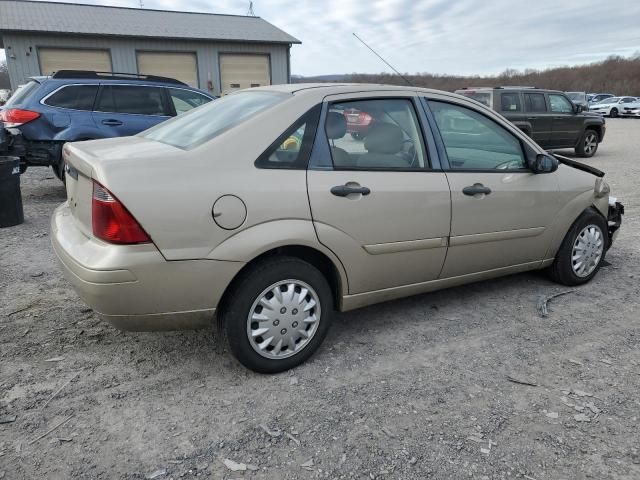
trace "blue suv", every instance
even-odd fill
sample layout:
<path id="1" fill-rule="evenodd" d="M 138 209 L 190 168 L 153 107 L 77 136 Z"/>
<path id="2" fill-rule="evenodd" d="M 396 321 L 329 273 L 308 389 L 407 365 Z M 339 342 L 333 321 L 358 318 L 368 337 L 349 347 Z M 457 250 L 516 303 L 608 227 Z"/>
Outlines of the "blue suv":
<path id="1" fill-rule="evenodd" d="M 51 166 L 58 178 L 64 179 L 64 169 L 61 158 L 62 145 L 66 142 L 134 135 L 172 117 L 209 102 L 216 97 L 171 78 L 144 75 L 63 70 L 48 77 L 32 77 L 28 83 L 18 89 L 0 111 L 0 155 L 20 156 L 22 173 L 29 166 Z"/>

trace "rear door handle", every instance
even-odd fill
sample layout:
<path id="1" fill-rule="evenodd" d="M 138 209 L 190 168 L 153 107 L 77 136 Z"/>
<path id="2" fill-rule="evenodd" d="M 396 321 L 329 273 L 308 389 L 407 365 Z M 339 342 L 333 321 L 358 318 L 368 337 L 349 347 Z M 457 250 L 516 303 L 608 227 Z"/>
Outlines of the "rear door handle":
<path id="1" fill-rule="evenodd" d="M 333 195 L 341 197 L 345 197 L 350 194 L 354 194 L 369 195 L 371 191 L 368 187 L 358 186 L 342 185 L 332 187 L 330 191 Z"/>
<path id="2" fill-rule="evenodd" d="M 119 126 L 123 124 L 123 122 L 118 120 L 112 119 L 105 119 L 107 120 L 103 120 L 102 123 L 103 125 L 112 126 Z"/>
<path id="3" fill-rule="evenodd" d="M 475 185 L 469 186 L 463 188 L 463 194 L 467 195 L 468 196 L 473 196 L 477 194 L 483 194 L 487 195 L 491 193 L 491 189 L 488 187 L 486 187 L 480 183 L 476 183 Z"/>

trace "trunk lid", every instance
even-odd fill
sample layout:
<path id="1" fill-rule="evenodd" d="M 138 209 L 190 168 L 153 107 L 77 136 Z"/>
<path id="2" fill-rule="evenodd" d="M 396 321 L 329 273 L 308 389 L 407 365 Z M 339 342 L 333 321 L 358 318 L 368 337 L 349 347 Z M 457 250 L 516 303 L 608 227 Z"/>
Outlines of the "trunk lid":
<path id="1" fill-rule="evenodd" d="M 135 173 L 143 164 L 148 165 L 145 161 L 145 157 L 153 157 L 157 155 L 166 154 L 167 149 L 174 149 L 163 144 L 138 137 L 122 137 L 118 138 L 68 143 L 63 146 L 63 158 L 65 166 L 67 201 L 70 211 L 80 230 L 89 237 L 93 237 L 92 215 L 93 180 L 98 181 L 107 188 L 112 188 L 109 176 L 136 178 L 141 172 Z M 118 196 L 117 187 L 114 195 Z"/>

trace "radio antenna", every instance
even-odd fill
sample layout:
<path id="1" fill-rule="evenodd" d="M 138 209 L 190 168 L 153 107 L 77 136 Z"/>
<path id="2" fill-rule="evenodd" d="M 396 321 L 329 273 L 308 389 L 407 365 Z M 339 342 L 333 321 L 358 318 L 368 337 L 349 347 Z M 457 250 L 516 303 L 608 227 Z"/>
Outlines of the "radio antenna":
<path id="1" fill-rule="evenodd" d="M 353 33 L 353 36 L 357 39 L 375 55 L 383 62 L 388 66 L 410 86 L 414 87 L 416 86 L 412 83 L 381 56 L 372 48 L 366 43 L 355 33 Z"/>

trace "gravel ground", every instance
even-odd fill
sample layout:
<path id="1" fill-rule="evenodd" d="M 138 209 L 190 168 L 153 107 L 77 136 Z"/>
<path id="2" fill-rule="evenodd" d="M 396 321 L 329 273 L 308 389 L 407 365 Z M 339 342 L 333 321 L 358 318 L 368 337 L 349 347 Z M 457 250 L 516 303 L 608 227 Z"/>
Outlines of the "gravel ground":
<path id="1" fill-rule="evenodd" d="M 609 120 L 607 137 L 596 157 L 587 162 L 606 171 L 612 190 L 627 206 L 622 232 L 606 259 L 612 264 L 602 269 L 594 281 L 550 302 L 550 315 L 544 319 L 535 312 L 538 298 L 566 290 L 537 273 L 524 274 L 382 304 L 338 316 L 321 350 L 305 365 L 282 375 L 264 376 L 245 370 L 215 340 L 215 330 L 175 333 L 123 333 L 100 321 L 79 299 L 56 266 L 48 235 L 49 214 L 66 197 L 62 186 L 47 169 L 31 168 L 22 178 L 26 222 L 21 226 L 0 230 L 0 479 L 35 479 L 250 478 L 261 479 L 337 478 L 458 479 L 640 479 L 640 447 L 638 431 L 640 372 L 640 216 L 636 207 L 640 202 L 638 147 L 640 120 Z M 508 377 L 537 384 L 533 386 L 512 382 Z"/>

